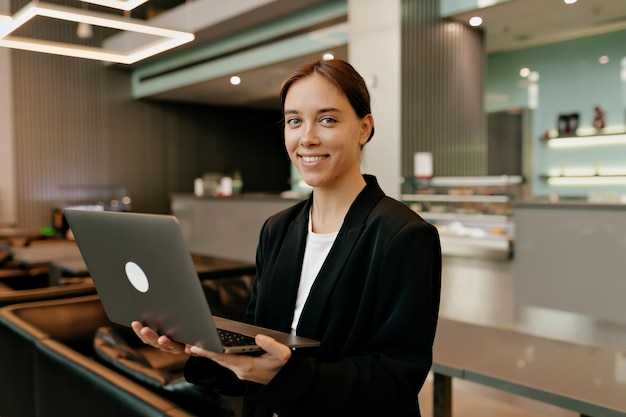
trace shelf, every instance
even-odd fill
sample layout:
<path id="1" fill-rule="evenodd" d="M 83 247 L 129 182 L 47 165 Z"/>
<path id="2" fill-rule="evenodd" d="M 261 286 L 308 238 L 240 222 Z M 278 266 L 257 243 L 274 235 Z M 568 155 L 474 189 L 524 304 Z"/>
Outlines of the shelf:
<path id="1" fill-rule="evenodd" d="M 626 145 L 626 134 L 621 133 L 619 134 L 607 134 L 592 136 L 583 136 L 561 137 L 542 139 L 547 142 L 548 147 L 553 148 L 570 148 L 591 147 L 613 145 Z"/>
<path id="2" fill-rule="evenodd" d="M 434 177 L 430 180 L 426 180 L 430 186 L 452 187 L 465 186 L 503 186 L 521 184 L 523 181 L 523 177 L 515 175 L 503 175 L 499 176 L 485 176 L 463 177 Z"/>
<path id="3" fill-rule="evenodd" d="M 584 186 L 622 185 L 626 185 L 626 175 L 595 175 L 591 176 L 540 176 L 540 178 L 546 181 L 550 185 L 561 185 Z"/>
<path id="4" fill-rule="evenodd" d="M 506 215 L 484 214 L 473 214 L 451 213 L 442 213 L 422 212 L 417 213 L 425 220 L 442 221 L 484 221 L 496 223 L 506 223 L 510 221 L 511 217 Z"/>
<path id="5" fill-rule="evenodd" d="M 438 194 L 403 194 L 400 200 L 415 202 L 429 201 L 442 202 L 468 202 L 491 203 L 506 203 L 510 201 L 509 196 L 503 195 L 460 195 Z"/>
<path id="6" fill-rule="evenodd" d="M 465 245 L 485 249 L 489 249 L 503 251 L 509 251 L 511 248 L 511 242 L 507 237 L 497 238 L 480 238 L 460 236 L 456 236 L 441 234 L 440 238 L 442 246 L 453 245 Z"/>

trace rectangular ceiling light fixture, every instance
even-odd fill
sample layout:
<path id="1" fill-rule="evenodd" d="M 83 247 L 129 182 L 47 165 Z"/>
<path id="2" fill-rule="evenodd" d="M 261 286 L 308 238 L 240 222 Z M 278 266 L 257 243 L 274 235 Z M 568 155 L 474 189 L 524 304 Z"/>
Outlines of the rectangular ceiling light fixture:
<path id="1" fill-rule="evenodd" d="M 146 2 L 148 0 L 81 0 L 81 1 L 102 6 L 114 8 L 128 11 L 133 9 Z"/>
<path id="2" fill-rule="evenodd" d="M 141 20 L 117 16 L 34 1 L 29 4 L 16 13 L 11 19 L 0 19 L 0 46 L 18 49 L 112 62 L 124 64 L 131 64 L 189 42 L 194 39 L 194 34 L 147 25 Z M 36 16 L 46 17 L 111 28 L 126 31 L 130 31 L 162 38 L 143 46 L 128 52 L 109 50 L 102 48 L 78 45 L 67 43 L 11 36 L 13 32 Z"/>

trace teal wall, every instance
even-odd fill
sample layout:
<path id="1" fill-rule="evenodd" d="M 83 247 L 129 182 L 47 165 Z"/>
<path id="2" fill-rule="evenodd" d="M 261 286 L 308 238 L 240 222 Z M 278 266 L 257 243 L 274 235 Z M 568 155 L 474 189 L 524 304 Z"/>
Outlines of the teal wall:
<path id="1" fill-rule="evenodd" d="M 511 0 L 441 0 L 440 4 L 440 8 L 439 15 L 442 17 L 446 17 L 455 14 L 490 6 L 499 3 L 505 2 Z"/>
<path id="2" fill-rule="evenodd" d="M 619 145 L 561 150 L 549 149 L 540 138 L 546 130 L 555 130 L 559 113 L 580 113 L 579 135 L 592 134 L 593 106 L 599 106 L 604 110 L 607 132 L 625 132 L 626 102 L 626 30 L 607 34 L 509 52 L 489 55 L 487 59 L 486 91 L 485 106 L 487 112 L 518 108 L 532 108 L 533 172 L 533 193 L 538 196 L 552 194 L 564 196 L 584 196 L 593 191 L 605 191 L 626 194 L 626 186 L 598 186 L 592 187 L 550 186 L 538 177 L 552 168 L 603 167 L 626 167 L 626 145 Z M 536 101 L 531 98 L 528 79 L 521 77 L 519 73 L 524 66 L 539 74 Z M 599 56 L 607 55 L 611 61 L 605 64 L 599 64 Z"/>

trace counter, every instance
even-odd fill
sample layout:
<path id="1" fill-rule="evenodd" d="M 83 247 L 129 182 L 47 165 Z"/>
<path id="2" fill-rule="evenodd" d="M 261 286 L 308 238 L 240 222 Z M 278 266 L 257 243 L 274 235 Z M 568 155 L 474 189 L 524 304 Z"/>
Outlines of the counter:
<path id="1" fill-rule="evenodd" d="M 516 203 L 515 210 L 516 250 L 513 262 L 513 268 L 516 303 L 520 305 L 530 305 L 574 312 L 619 323 L 626 323 L 624 312 L 624 297 L 626 293 L 626 204 L 597 204 L 580 201 L 564 201 L 553 203 L 542 201 Z"/>
<path id="2" fill-rule="evenodd" d="M 262 226 L 268 217 L 297 203 L 302 198 L 284 198 L 277 194 L 244 194 L 226 198 L 214 197 L 197 197 L 192 194 L 175 193 L 170 195 L 172 212 L 179 220 L 187 246 L 191 252 L 202 255 L 222 257 L 249 262 L 255 262 L 256 252 L 260 230 Z"/>

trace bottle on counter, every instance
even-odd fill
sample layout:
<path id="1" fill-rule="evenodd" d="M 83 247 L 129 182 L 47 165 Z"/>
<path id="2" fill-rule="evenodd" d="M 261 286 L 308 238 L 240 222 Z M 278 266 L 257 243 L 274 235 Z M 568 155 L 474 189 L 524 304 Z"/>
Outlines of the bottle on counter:
<path id="1" fill-rule="evenodd" d="M 202 178 L 195 178 L 194 181 L 194 194 L 199 197 L 203 196 L 204 194 L 204 182 Z"/>
<path id="2" fill-rule="evenodd" d="M 224 197 L 228 197 L 232 196 L 233 192 L 233 179 L 230 177 L 222 177 L 220 183 L 218 194 L 220 196 Z"/>
<path id="3" fill-rule="evenodd" d="M 214 172 L 208 172 L 203 174 L 204 191 L 204 195 L 209 196 L 213 196 L 217 194 L 219 190 L 220 183 L 222 176 L 220 173 Z"/>
<path id="4" fill-rule="evenodd" d="M 242 192 L 243 186 L 243 182 L 242 175 L 240 170 L 235 170 L 233 174 L 232 181 L 232 193 L 236 195 L 241 194 Z"/>

